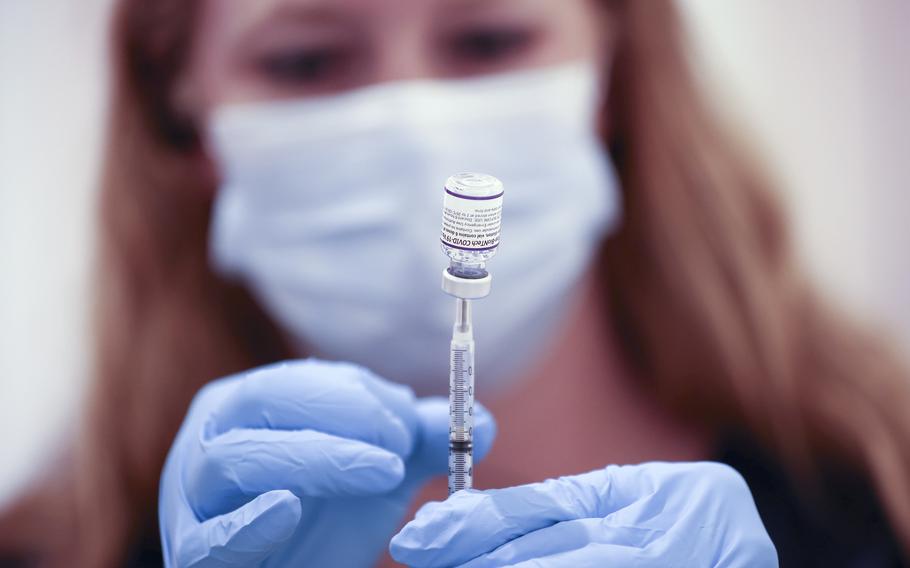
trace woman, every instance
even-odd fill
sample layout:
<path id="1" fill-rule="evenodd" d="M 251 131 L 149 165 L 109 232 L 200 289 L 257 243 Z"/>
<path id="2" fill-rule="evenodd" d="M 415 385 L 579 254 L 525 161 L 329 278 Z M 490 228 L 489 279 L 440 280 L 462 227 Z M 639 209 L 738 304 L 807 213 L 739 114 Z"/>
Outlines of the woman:
<path id="1" fill-rule="evenodd" d="M 438 463 L 439 404 L 415 397 L 363 369 L 311 360 L 214 382 L 189 403 L 207 381 L 310 352 L 366 365 L 422 394 L 439 390 L 434 353 L 407 352 L 428 338 L 436 345 L 434 303 L 441 292 L 417 285 L 391 300 L 382 291 L 395 269 L 424 259 L 422 244 L 395 256 L 387 270 L 359 273 L 389 248 L 363 251 L 362 232 L 386 239 L 402 209 L 393 211 L 391 224 L 372 216 L 381 206 L 356 208 L 376 196 L 396 198 L 395 187 L 440 183 L 438 170 L 463 151 L 473 162 L 494 164 L 507 185 L 503 250 L 490 267 L 502 290 L 477 307 L 488 311 L 490 397 L 477 388 L 500 427 L 495 450 L 478 470 L 478 483 L 500 488 L 637 461 L 719 459 L 733 465 L 746 479 L 783 565 L 897 566 L 910 547 L 910 401 L 906 370 L 882 340 L 850 323 L 819 299 L 796 266 L 782 215 L 767 182 L 704 107 L 686 61 L 680 21 L 671 1 L 305 2 L 291 0 L 252 3 L 124 0 L 116 11 L 114 88 L 102 207 L 97 379 L 90 394 L 89 423 L 60 472 L 10 512 L 2 528 L 4 547 L 54 565 L 115 566 L 158 559 L 139 544 L 154 531 L 154 505 L 160 470 L 179 426 L 183 424 L 162 479 L 159 515 L 165 555 L 172 562 L 214 561 L 194 523 L 245 510 L 276 524 L 264 532 L 310 553 L 283 558 L 338 565 L 366 560 L 332 555 L 356 541 L 336 542 L 333 528 L 348 530 L 367 518 L 360 535 L 380 542 L 393 534 L 406 503 Z M 239 432 L 237 455 L 253 458 L 284 447 L 277 398 L 306 410 L 314 392 L 330 395 L 345 414 L 319 414 L 330 432 L 375 424 L 368 480 L 377 495 L 326 502 L 323 509 L 294 495 L 320 495 L 346 481 L 340 474 L 299 475 L 277 481 L 267 469 L 238 472 L 231 482 L 245 494 L 222 495 L 227 462 L 196 446 Z M 494 521 L 465 511 L 482 510 L 469 494 L 425 510 L 393 542 L 395 557 L 417 565 L 456 563 L 489 554 L 469 533 L 476 520 L 500 538 Z M 736 480 L 717 470 L 649 471 L 666 488 L 681 479 L 667 501 L 700 493 L 698 477 L 743 494 Z M 566 180 L 564 201 L 540 207 L 521 196 L 540 179 Z M 464 521 L 443 548 L 450 557 L 427 557 L 439 514 Z M 565 215 L 555 250 L 530 229 L 548 230 L 547 213 Z M 370 178 L 393 190 L 350 194 L 344 183 L 380 171 Z M 497 494 L 493 501 L 508 512 L 528 502 L 525 489 Z M 511 124 L 482 109 L 465 119 L 460 113 L 488 95 L 490 107 L 515 118 Z M 478 131 L 515 145 L 477 155 Z M 379 315 L 400 314 L 406 339 L 396 342 Z M 492 420 L 478 416 L 478 446 L 490 446 Z M 599 154 L 578 128 L 581 116 L 599 133 Z M 540 245 L 560 270 L 533 270 Z M 361 445 L 323 444 L 327 452 L 344 446 L 355 463 L 364 451 Z M 601 477 L 572 478 L 577 487 L 603 488 Z M 731 519 L 749 520 L 745 501 L 732 503 Z M 525 110 L 519 86 L 544 103 Z M 523 528 L 532 537 L 540 519 L 529 513 Z M 542 560 L 524 547 L 512 559 Z M 376 337 L 398 358 L 374 350 Z M 390 127 L 383 111 L 406 119 Z M 341 215 L 331 209 L 340 189 Z"/>

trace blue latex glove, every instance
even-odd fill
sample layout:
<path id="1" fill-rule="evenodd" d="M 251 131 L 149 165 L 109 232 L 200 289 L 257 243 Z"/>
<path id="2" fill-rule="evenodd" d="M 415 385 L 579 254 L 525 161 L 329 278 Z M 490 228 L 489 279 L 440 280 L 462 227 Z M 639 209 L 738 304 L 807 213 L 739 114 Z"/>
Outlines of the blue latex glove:
<path id="1" fill-rule="evenodd" d="M 375 563 L 401 520 L 416 489 L 432 475 L 447 470 L 448 400 L 437 398 L 417 400 L 409 388 L 382 380 L 360 366 L 309 360 L 279 364 L 210 383 L 197 394 L 169 454 L 159 487 L 159 518 L 165 564 L 179 567 L 271 566 L 369 566 Z M 491 415 L 478 405 L 474 423 L 478 459 L 488 451 L 496 429 Z"/>
<path id="2" fill-rule="evenodd" d="M 396 560 L 418 568 L 459 565 L 470 568 L 516 566 L 555 567 L 615 566 L 628 567 L 738 567 L 761 568 L 778 566 L 777 553 L 762 523 L 749 490 L 741 476 L 734 469 L 715 463 L 652 463 L 634 466 L 612 466 L 581 475 L 499 490 L 458 492 L 445 501 L 426 504 L 390 543 L 391 554 Z"/>

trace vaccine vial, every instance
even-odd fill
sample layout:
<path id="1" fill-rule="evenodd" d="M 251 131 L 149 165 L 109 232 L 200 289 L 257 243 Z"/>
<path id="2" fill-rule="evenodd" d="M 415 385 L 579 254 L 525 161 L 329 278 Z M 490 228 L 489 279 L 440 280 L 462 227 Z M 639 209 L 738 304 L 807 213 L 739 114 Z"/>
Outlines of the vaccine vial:
<path id="1" fill-rule="evenodd" d="M 500 240 L 504 188 L 502 182 L 494 176 L 478 173 L 460 173 L 450 177 L 445 183 L 444 192 L 441 243 L 442 249 L 451 261 L 448 271 L 452 276 L 464 279 L 481 279 L 487 277 L 486 264 L 496 253 Z"/>

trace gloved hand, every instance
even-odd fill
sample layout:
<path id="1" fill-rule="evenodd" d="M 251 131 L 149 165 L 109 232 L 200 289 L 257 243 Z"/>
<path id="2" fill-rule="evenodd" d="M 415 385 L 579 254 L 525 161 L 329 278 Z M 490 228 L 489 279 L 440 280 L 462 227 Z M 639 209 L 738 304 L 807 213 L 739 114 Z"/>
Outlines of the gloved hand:
<path id="1" fill-rule="evenodd" d="M 517 566 L 558 567 L 612 566 L 633 567 L 777 567 L 777 553 L 761 521 L 746 483 L 734 469 L 715 463 L 650 463 L 636 466 L 612 466 L 581 475 L 499 490 L 458 492 L 443 502 L 428 503 L 391 541 L 390 550 L 394 559 L 417 568 L 460 565 L 466 568 Z"/>
<path id="2" fill-rule="evenodd" d="M 168 566 L 192 567 L 255 566 L 369 566 L 375 563 L 401 519 L 415 490 L 430 476 L 447 468 L 448 401 L 440 398 L 416 400 L 410 388 L 384 381 L 362 367 L 341 363 L 307 360 L 274 365 L 211 383 L 198 392 L 166 460 L 159 490 L 159 522 L 165 561 Z M 478 460 L 489 450 L 496 429 L 491 415 L 478 405 L 475 417 L 475 444 Z"/>

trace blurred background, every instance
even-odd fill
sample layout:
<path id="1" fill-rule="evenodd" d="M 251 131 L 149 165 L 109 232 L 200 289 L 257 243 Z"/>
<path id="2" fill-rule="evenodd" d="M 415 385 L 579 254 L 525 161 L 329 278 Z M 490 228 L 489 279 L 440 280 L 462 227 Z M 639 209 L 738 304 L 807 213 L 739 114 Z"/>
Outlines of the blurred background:
<path id="1" fill-rule="evenodd" d="M 910 352 L 910 232 L 908 228 L 910 159 L 910 2 L 903 0 L 680 0 L 689 20 L 695 56 L 706 86 L 723 112 L 773 167 L 793 216 L 801 255 L 825 290 L 858 316 L 886 329 Z M 90 366 L 91 331 L 89 323 L 95 192 L 106 105 L 106 34 L 110 0 L 0 0 L 0 295 L 0 432 L 4 432 L 0 462 L 0 504 L 38 468 L 45 466 L 63 431 L 75 421 Z"/>

